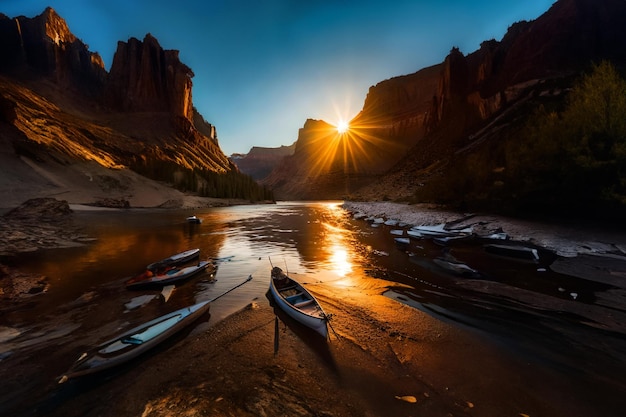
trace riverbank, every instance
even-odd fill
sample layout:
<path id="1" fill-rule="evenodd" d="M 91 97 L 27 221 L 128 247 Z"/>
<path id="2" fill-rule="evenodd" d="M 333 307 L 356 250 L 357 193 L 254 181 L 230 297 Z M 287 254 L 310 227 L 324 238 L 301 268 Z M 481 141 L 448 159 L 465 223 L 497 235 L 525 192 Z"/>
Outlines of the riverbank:
<path id="1" fill-rule="evenodd" d="M 433 205 L 419 204 L 414 205 L 386 202 L 347 202 L 342 205 L 346 210 L 361 217 L 369 217 L 389 219 L 394 219 L 409 225 L 437 225 L 441 224 L 458 229 L 472 227 L 475 234 L 484 236 L 498 232 L 505 232 L 511 240 L 529 243 L 550 250 L 563 257 L 573 257 L 583 254 L 607 254 L 626 255 L 626 233 L 612 230 L 603 230 L 573 225 L 558 225 L 485 214 L 463 213 L 451 211 Z"/>
<path id="2" fill-rule="evenodd" d="M 93 237 L 86 235 L 73 221 L 72 213 L 76 211 L 125 211 L 124 202 L 119 200 L 95 201 L 89 204 L 68 203 L 69 201 L 48 197 L 25 200 L 21 205 L 5 211 L 0 218 L 0 300 L 2 304 L 0 311 L 13 308 L 35 296 L 45 293 L 48 288 L 48 277 L 25 273 L 7 265 L 7 261 L 15 255 L 40 251 L 76 247 L 93 243 Z M 167 196 L 161 193 L 141 192 L 134 201 L 143 208 L 182 209 L 194 210 L 203 208 L 250 204 L 249 201 L 200 197 L 176 192 L 175 199 L 161 202 L 158 207 L 150 207 L 151 202 L 160 201 Z M 83 190 L 75 195 L 76 201 L 89 201 L 90 194 Z"/>
<path id="3" fill-rule="evenodd" d="M 609 348 L 611 341 L 587 320 L 581 326 L 571 321 L 592 304 L 544 295 L 545 304 L 536 309 L 528 293 L 497 281 L 429 276 L 416 266 L 411 267 L 408 254 L 395 248 L 388 227 L 371 228 L 365 221 L 356 225 L 334 205 L 327 205 L 313 218 L 293 205 L 267 211 L 251 223 L 244 213 L 238 222 L 227 216 L 223 224 L 209 227 L 227 239 L 218 244 L 243 257 L 238 248 L 258 244 L 252 254 L 260 262 L 260 254 L 292 252 L 292 256 L 320 266 L 327 259 L 312 257 L 314 253 L 344 250 L 353 267 L 344 277 L 326 265 L 323 273 L 299 273 L 290 261 L 290 273 L 316 295 L 327 313 L 333 315 L 330 341 L 314 339 L 299 327 L 279 322 L 276 339 L 275 314 L 264 294 L 270 268 L 264 265 L 252 282 L 262 284 L 260 290 L 237 307 L 253 302 L 237 313 L 220 316 L 221 298 L 211 307 L 216 323 L 199 323 L 149 354 L 113 372 L 58 385 L 53 377 L 62 375 L 85 346 L 93 345 L 100 337 L 120 331 L 126 313 L 116 310 L 129 299 L 117 281 L 98 287 L 86 285 L 79 300 L 61 306 L 62 312 L 51 320 L 52 344 L 36 347 L 36 357 L 21 350 L 19 355 L 3 356 L 1 373 L 6 397 L 24 402 L 18 414 L 0 408 L 0 414 L 23 416 L 107 416 L 130 415 L 159 416 L 218 415 L 241 416 L 501 416 L 616 416 L 625 408 L 621 343 Z M 515 341 L 505 340 L 488 324 L 476 325 L 481 319 L 481 312 L 518 337 Z M 450 310 L 436 299 L 462 302 L 470 310 Z M 404 272 L 414 278 L 407 281 L 386 281 L 392 271 Z M 85 318 L 88 313 L 102 318 L 89 330 Z M 198 290 L 192 285 L 185 285 L 177 295 Z M 196 233 L 194 238 L 209 239 L 214 233 Z M 540 347 L 539 355 L 532 349 L 524 350 L 526 344 Z M 615 314 L 616 327 L 625 321 Z M 387 250 L 388 256 L 378 255 L 377 249 Z M 410 296 L 420 301 L 409 307 Z M 218 277 L 218 285 L 225 282 L 226 275 Z M 589 341 L 581 349 L 580 340 Z M 462 287 L 473 285 L 471 292 Z"/>
<path id="4" fill-rule="evenodd" d="M 427 416 L 580 416 L 593 414 L 593 399 L 580 387 L 562 382 L 550 368 L 531 367 L 523 360 L 512 359 L 508 353 L 464 330 L 444 323 L 424 313 L 397 303 L 381 294 L 389 283 L 379 280 L 361 280 L 357 277 L 355 289 L 338 303 L 332 287 L 321 283 L 308 285 L 333 317 L 330 340 L 324 341 L 298 327 L 275 322 L 275 314 L 267 299 L 258 299 L 246 308 L 207 329 L 201 326 L 174 346 L 170 346 L 113 375 L 55 387 L 54 397 L 71 397 L 57 408 L 48 408 L 53 400 L 38 407 L 42 416 L 111 416 L 130 415 L 179 417 L 193 415 L 252 416 L 322 416 L 326 417 Z M 537 381 L 541 381 L 542 390 L 528 389 Z"/>

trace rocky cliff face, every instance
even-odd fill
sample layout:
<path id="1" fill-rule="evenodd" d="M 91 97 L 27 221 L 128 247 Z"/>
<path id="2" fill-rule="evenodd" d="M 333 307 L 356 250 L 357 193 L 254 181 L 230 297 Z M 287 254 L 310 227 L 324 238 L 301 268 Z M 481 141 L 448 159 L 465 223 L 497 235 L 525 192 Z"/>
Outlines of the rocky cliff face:
<path id="1" fill-rule="evenodd" d="M 96 96 L 101 94 L 106 75 L 103 62 L 100 56 L 96 53 L 89 52 L 86 45 L 71 33 L 65 21 L 51 8 L 47 8 L 42 14 L 33 18 L 29 18 L 22 16 L 12 19 L 0 14 L 0 71 L 15 74 L 32 71 L 49 76 L 60 86 Z"/>
<path id="2" fill-rule="evenodd" d="M 126 42 L 119 42 L 110 71 L 106 91 L 107 104 L 114 108 L 124 111 L 137 112 L 169 112 L 178 117 L 182 117 L 193 123 L 192 88 L 191 79 L 194 75 L 190 68 L 180 62 L 177 50 L 163 50 L 156 39 L 148 33 L 142 42 L 135 38 L 131 38 Z"/>
<path id="3" fill-rule="evenodd" d="M 60 87 L 67 88 L 96 100 L 113 111 L 130 112 L 166 112 L 183 119 L 193 126 L 201 120 L 194 114 L 192 98 L 192 70 L 180 61 L 177 50 L 163 50 L 156 39 L 148 33 L 142 41 L 132 38 L 125 42 L 119 42 L 109 74 L 105 69 L 103 61 L 97 53 L 90 52 L 85 44 L 71 33 L 66 22 L 51 8 L 47 8 L 41 15 L 31 18 L 21 16 L 13 19 L 0 14 L 0 72 L 14 77 L 30 79 L 42 75 L 47 77 Z M 216 139 L 214 128 L 210 126 L 211 138 Z M 206 129 L 206 121 L 201 126 Z"/>
<path id="4" fill-rule="evenodd" d="M 370 199 L 383 197 L 400 198 L 410 196 L 434 171 L 443 176 L 447 158 L 483 140 L 487 129 L 493 129 L 499 118 L 509 110 L 534 96 L 559 94 L 545 86 L 547 80 L 567 80 L 589 68 L 592 63 L 607 59 L 619 66 L 626 63 L 626 31 L 623 23 L 626 19 L 626 2 L 619 0 L 560 0 L 535 21 L 513 23 L 501 41 L 489 40 L 482 43 L 480 49 L 466 56 L 454 47 L 442 63 L 406 76 L 392 78 L 370 88 L 361 113 L 351 122 L 353 137 L 366 152 L 346 154 L 338 152 L 332 157 L 324 150 L 333 144 L 332 140 L 311 139 L 317 126 L 306 124 L 298 138 L 296 152 L 291 161 L 287 160 L 268 177 L 268 184 L 277 187 L 279 197 L 321 198 L 310 193 L 315 189 L 328 198 L 352 195 Z M 339 195 L 324 185 L 329 175 L 342 184 L 348 184 Z M 363 182 L 369 186 L 370 191 L 356 190 Z M 326 158 L 325 169 L 320 170 L 320 158 Z M 352 181 L 350 177 L 358 173 L 361 181 Z M 374 144 L 381 144 L 384 153 Z"/>
<path id="5" fill-rule="evenodd" d="M 414 146 L 425 136 L 428 111 L 437 90 L 441 65 L 436 65 L 408 75 L 385 80 L 370 88 L 362 110 L 350 123 L 350 131 L 344 134 L 338 134 L 335 128 L 324 121 L 308 120 L 299 132 L 294 155 L 284 159 L 263 182 L 274 189 L 277 198 L 296 199 L 344 198 L 374 180 L 393 166 Z"/>
<path id="6" fill-rule="evenodd" d="M 480 49 L 465 57 L 455 48 L 446 59 L 441 72 L 438 91 L 430 111 L 429 132 L 451 122 L 456 128 L 446 134 L 455 137 L 467 135 L 483 126 L 487 120 L 524 95 L 524 89 L 518 86 L 540 80 L 577 74 L 589 68 L 592 63 L 607 59 L 618 64 L 626 62 L 626 32 L 623 28 L 623 22 L 626 17 L 626 3 L 619 0 L 559 0 L 547 12 L 532 22 L 518 22 L 512 25 L 500 42 L 494 40 L 483 42 Z"/>
<path id="7" fill-rule="evenodd" d="M 254 180 L 262 180 L 267 177 L 276 166 L 280 165 L 283 158 L 293 155 L 295 148 L 295 143 L 289 146 L 282 146 L 277 148 L 253 147 L 246 155 L 232 155 L 229 159 L 239 168 L 241 172 L 251 176 Z"/>
<path id="8" fill-rule="evenodd" d="M 86 45 L 71 33 L 65 21 L 49 7 L 42 14 L 33 18 L 19 17 L 12 19 L 0 14 L 0 139 L 3 163 L 19 168 L 20 178 L 31 177 L 29 171 L 42 172 L 36 165 L 48 160 L 66 166 L 89 161 L 107 169 L 130 167 L 151 178 L 183 185 L 187 190 L 204 187 L 202 179 L 191 178 L 193 172 L 232 173 L 236 176 L 241 175 L 220 149 L 215 128 L 197 112 L 192 103 L 192 70 L 179 61 L 178 51 L 162 49 L 157 40 L 148 33 L 142 42 L 134 38 L 119 43 L 109 74 L 98 54 L 89 52 Z M 52 181 L 53 185 L 81 182 L 79 177 L 62 181 Z M 85 181 L 93 181 L 93 175 L 86 174 Z M 101 184 L 108 193 L 108 179 Z M 32 165 L 24 164 L 25 160 L 31 161 Z"/>

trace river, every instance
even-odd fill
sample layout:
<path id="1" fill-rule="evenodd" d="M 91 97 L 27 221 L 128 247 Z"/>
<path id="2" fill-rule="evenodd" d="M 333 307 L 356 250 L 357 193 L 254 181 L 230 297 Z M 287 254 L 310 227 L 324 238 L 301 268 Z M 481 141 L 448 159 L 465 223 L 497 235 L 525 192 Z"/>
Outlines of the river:
<path id="1" fill-rule="evenodd" d="M 550 268 L 558 256 L 542 250 L 538 262 L 523 262 L 487 254 L 481 242 L 458 243 L 446 249 L 430 240 L 412 240 L 408 247 L 397 246 L 390 231 L 403 229 L 399 226 L 372 226 L 364 220 L 355 220 L 336 202 L 284 203 L 273 205 L 257 205 L 204 209 L 193 212 L 177 210 L 75 211 L 74 222 L 95 241 L 83 247 L 48 251 L 22 256 L 13 262 L 22 270 L 47 276 L 50 284 L 47 293 L 33 297 L 26 308 L 17 309 L 0 318 L 0 380 L 5 381 L 0 398 L 0 414 L 4 415 L 26 399 L 40 397 L 55 379 L 69 367 L 84 347 L 92 346 L 129 327 L 193 303 L 218 296 L 251 276 L 255 279 L 214 302 L 208 320 L 198 325 L 194 331 L 201 331 L 254 301 L 266 303 L 267 275 L 271 263 L 298 275 L 306 282 L 323 282 L 337 288 L 338 295 L 352 275 L 389 281 L 387 296 L 446 322 L 475 332 L 494 344 L 532 362 L 562 370 L 563 378 L 604 381 L 596 387 L 600 391 L 623 393 L 626 352 L 623 288 L 556 272 Z M 190 248 L 200 248 L 202 259 L 216 259 L 216 273 L 199 275 L 176 287 L 167 303 L 161 298 L 158 290 L 128 291 L 123 281 L 143 270 L 147 264 Z M 435 260 L 443 254 L 471 267 L 480 274 L 469 276 L 443 268 Z M 184 218 L 195 213 L 203 223 L 190 225 Z M 8 372 L 21 377 L 7 378 Z"/>

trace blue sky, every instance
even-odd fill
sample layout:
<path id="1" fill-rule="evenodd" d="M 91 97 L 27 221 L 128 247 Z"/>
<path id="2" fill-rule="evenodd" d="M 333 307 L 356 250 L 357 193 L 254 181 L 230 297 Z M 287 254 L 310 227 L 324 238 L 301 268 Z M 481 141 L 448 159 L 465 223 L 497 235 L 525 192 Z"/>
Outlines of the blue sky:
<path id="1" fill-rule="evenodd" d="M 485 39 L 501 39 L 510 25 L 518 20 L 534 20 L 550 8 L 555 0 L 334 0 L 43 0 L 0 0 L 0 12 L 12 18 L 20 15 L 35 17 L 50 5 L 67 22 L 71 31 L 104 59 L 106 70 L 110 68 L 118 41 L 126 41 L 131 37 L 141 39 L 150 32 L 165 49 L 179 49 L 181 61 L 193 69 L 193 102 L 206 120 L 216 126 L 221 149 L 228 155 L 236 152 L 245 153 L 253 146 L 276 147 L 293 143 L 307 118 L 320 119 L 332 123 L 355 116 L 362 107 L 369 87 L 386 79 L 415 72 L 422 68 L 442 62 L 454 45 L 466 54 L 474 52 Z"/>

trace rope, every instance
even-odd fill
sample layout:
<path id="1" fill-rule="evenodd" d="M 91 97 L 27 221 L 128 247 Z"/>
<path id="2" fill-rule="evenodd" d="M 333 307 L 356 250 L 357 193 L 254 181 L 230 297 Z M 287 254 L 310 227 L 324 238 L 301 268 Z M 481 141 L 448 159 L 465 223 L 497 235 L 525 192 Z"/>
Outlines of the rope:
<path id="1" fill-rule="evenodd" d="M 337 339 L 340 339 L 340 337 L 333 327 L 331 323 L 331 320 L 333 315 L 331 314 L 329 314 L 323 313 L 323 316 L 326 321 L 326 322 L 332 331 L 335 335 Z"/>

